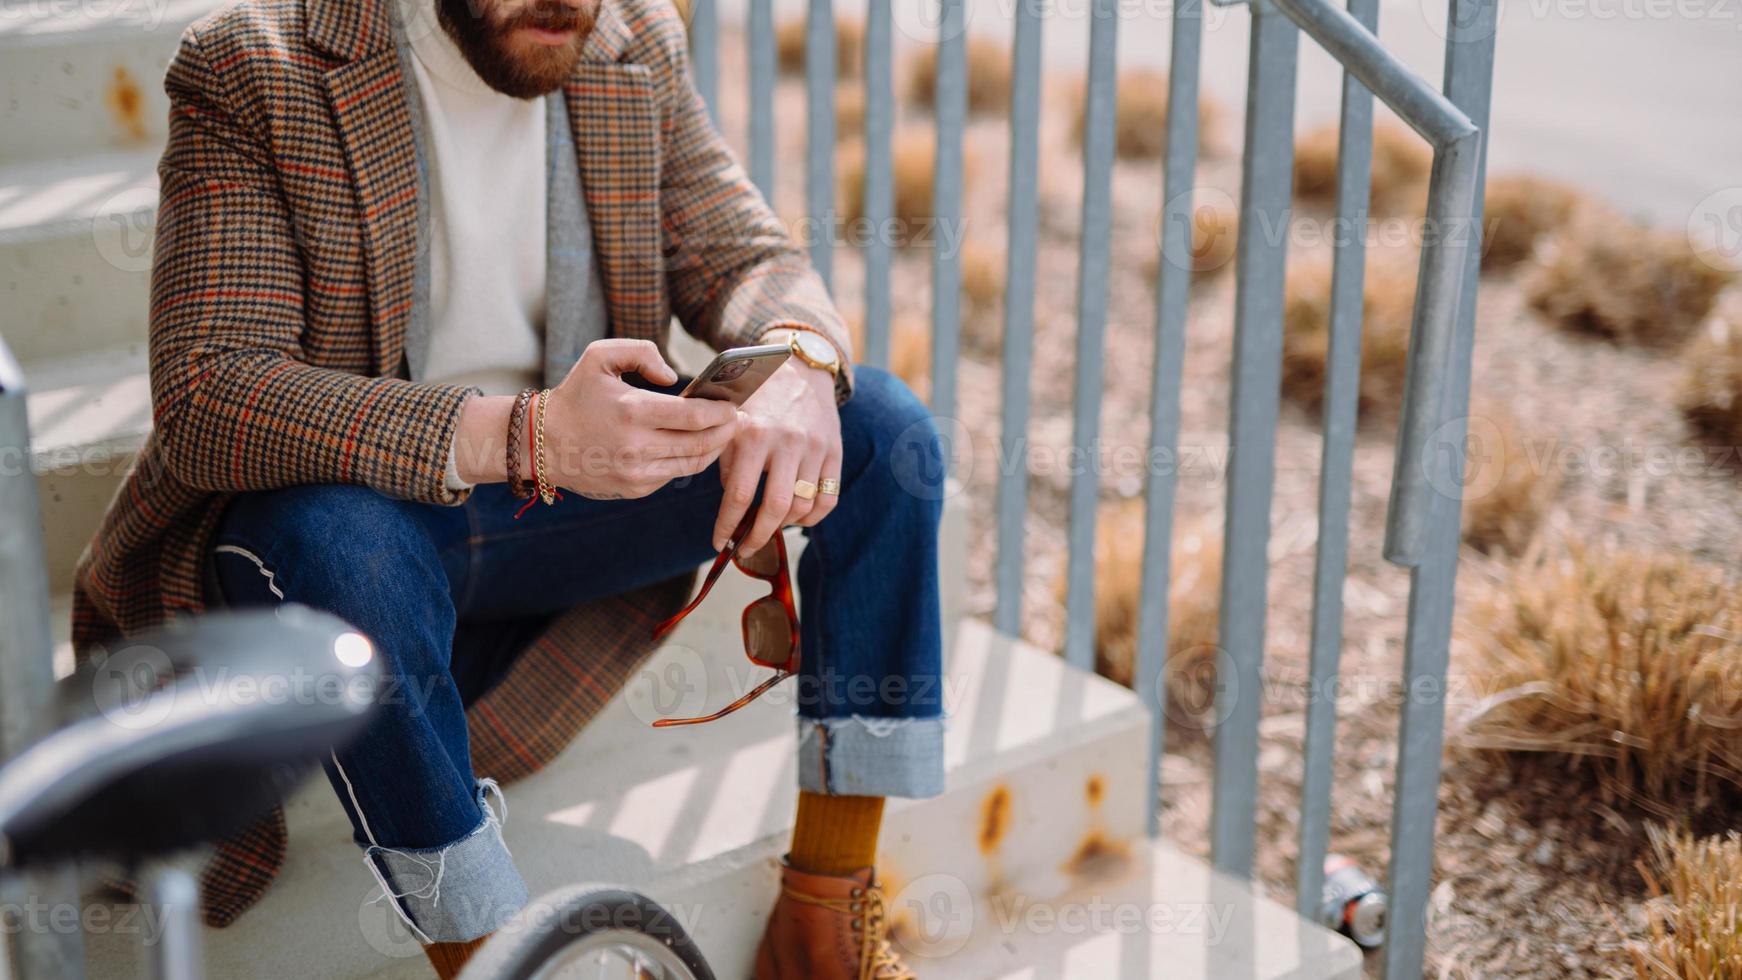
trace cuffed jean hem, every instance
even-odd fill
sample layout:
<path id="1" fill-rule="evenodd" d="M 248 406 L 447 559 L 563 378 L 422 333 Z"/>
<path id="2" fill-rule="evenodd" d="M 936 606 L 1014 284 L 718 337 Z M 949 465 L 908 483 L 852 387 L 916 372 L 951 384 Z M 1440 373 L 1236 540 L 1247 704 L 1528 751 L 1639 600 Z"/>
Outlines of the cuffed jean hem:
<path id="1" fill-rule="evenodd" d="M 466 942 L 492 933 L 528 904 L 529 892 L 502 838 L 501 819 L 488 806 L 481 786 L 478 800 L 484 816 L 479 826 L 459 841 L 441 847 L 418 850 L 371 845 L 365 849 L 365 860 L 375 872 L 388 900 L 393 902 L 416 936 L 423 942 Z"/>
<path id="2" fill-rule="evenodd" d="M 859 716 L 820 719 L 799 717 L 798 775 L 800 790 L 818 794 L 918 798 L 936 797 L 944 792 L 944 718 L 875 718 Z"/>

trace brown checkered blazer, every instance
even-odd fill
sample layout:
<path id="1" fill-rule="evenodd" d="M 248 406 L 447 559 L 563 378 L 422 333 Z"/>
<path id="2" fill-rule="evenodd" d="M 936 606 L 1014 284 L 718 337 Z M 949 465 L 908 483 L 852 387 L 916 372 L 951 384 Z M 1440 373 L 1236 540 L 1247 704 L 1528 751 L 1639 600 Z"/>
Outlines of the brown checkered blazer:
<path id="1" fill-rule="evenodd" d="M 467 389 L 399 378 L 418 261 L 416 147 L 387 0 L 246 0 L 190 27 L 169 70 L 170 134 L 164 158 L 149 322 L 155 431 L 78 565 L 73 634 L 82 656 L 100 656 L 105 644 L 173 616 L 202 610 L 202 563 L 222 506 L 233 493 L 316 483 L 359 483 L 403 499 L 450 505 L 463 501 L 443 484 L 446 458 Z M 683 24 L 668 0 L 605 0 L 580 64 L 566 87 L 576 150 L 613 336 L 666 342 L 671 318 L 716 348 L 742 345 L 780 321 L 809 324 L 849 351 L 846 332 L 822 285 L 713 128 L 689 77 Z M 680 581 L 580 607 L 560 618 L 468 714 L 477 771 L 506 781 L 535 771 L 561 751 L 650 651 L 650 627 L 682 602 L 689 583 Z M 281 812 L 223 845 L 202 878 L 208 922 L 225 925 L 258 898 L 282 864 L 286 844 Z"/>

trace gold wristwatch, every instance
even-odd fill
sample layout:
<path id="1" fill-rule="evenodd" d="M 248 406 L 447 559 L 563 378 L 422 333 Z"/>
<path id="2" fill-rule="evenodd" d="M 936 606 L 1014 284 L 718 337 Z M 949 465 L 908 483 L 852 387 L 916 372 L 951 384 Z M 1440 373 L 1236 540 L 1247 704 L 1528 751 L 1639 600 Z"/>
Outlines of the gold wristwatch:
<path id="1" fill-rule="evenodd" d="M 794 356 L 810 367 L 816 368 L 826 371 L 833 377 L 839 377 L 841 369 L 839 354 L 834 345 L 822 334 L 812 330 L 794 327 L 785 327 L 790 333 L 788 344 Z"/>

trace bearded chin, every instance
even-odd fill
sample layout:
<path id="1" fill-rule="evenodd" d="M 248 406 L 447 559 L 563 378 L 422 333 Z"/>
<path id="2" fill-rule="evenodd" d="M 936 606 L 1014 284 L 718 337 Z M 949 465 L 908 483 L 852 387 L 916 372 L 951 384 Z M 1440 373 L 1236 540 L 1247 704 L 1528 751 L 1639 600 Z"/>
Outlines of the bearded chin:
<path id="1" fill-rule="evenodd" d="M 438 19 L 472 68 L 489 87 L 510 97 L 529 100 L 544 96 L 560 88 L 570 75 L 579 60 L 581 47 L 591 30 L 591 19 L 586 20 L 569 44 L 555 48 L 536 44 L 515 46 L 511 39 L 512 29 L 493 21 L 486 11 L 474 10 L 474 0 L 438 0 Z"/>

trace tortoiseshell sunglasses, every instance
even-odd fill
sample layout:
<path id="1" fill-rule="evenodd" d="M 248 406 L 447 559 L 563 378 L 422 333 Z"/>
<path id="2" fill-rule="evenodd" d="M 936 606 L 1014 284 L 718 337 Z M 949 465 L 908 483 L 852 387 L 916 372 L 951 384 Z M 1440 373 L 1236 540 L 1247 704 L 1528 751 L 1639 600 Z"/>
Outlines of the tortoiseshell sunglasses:
<path id="1" fill-rule="evenodd" d="M 660 641 L 703 602 L 730 562 L 747 575 L 771 584 L 771 593 L 750 603 L 742 612 L 742 631 L 746 656 L 754 664 L 775 670 L 775 675 L 717 712 L 701 717 L 660 719 L 651 723 L 657 728 L 699 724 L 718 720 L 745 706 L 800 669 L 800 633 L 783 534 L 777 531 L 767 546 L 746 559 L 739 555 L 740 545 L 754 523 L 756 511 L 751 509 L 715 560 L 697 595 L 681 610 L 654 629 L 653 640 Z"/>

